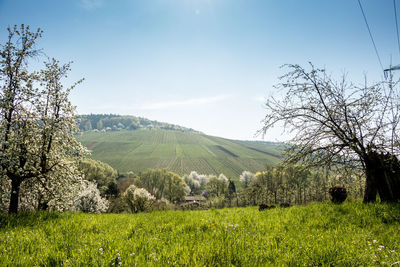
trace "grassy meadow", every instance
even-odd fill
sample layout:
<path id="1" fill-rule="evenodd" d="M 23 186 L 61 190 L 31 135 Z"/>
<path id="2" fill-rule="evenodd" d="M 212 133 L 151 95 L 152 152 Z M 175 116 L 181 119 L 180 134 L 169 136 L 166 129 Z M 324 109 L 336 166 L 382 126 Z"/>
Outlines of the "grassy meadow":
<path id="1" fill-rule="evenodd" d="M 105 162 L 121 172 L 133 171 L 137 173 L 150 168 L 167 168 L 181 175 L 196 171 L 202 174 L 217 174 L 224 173 L 227 177 L 236 178 L 245 170 L 256 172 L 265 169 L 266 164 L 275 164 L 280 161 L 281 149 L 278 145 L 269 144 L 260 142 L 242 141 L 232 140 L 195 133 L 156 129 L 144 129 L 132 131 L 127 130 L 111 132 L 84 132 L 77 138 L 92 151 L 92 158 Z"/>
<path id="2" fill-rule="evenodd" d="M 98 214 L 37 212 L 28 214 L 21 213 L 14 216 L 0 215 L 0 266 L 7 266 L 25 265 L 29 266 L 52 265 L 77 266 L 91 265 L 98 266 L 159 266 L 176 265 L 209 266 L 301 265 L 390 266 L 400 266 L 400 205 L 376 204 L 365 205 L 360 202 L 347 202 L 341 205 L 326 203 L 273 209 L 261 212 L 255 207 L 196 211 L 164 211 L 136 214 Z"/>

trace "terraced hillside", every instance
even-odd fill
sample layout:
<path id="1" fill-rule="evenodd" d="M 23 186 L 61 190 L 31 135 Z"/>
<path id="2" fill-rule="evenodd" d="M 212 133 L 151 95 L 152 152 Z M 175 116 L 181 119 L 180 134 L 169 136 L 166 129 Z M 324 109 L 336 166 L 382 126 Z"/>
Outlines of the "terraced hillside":
<path id="1" fill-rule="evenodd" d="M 280 159 L 281 146 L 274 144 L 263 142 L 237 141 L 194 133 L 157 129 L 143 129 L 133 131 L 97 132 L 90 131 L 84 132 L 78 139 L 91 150 L 93 158 L 107 163 L 121 172 L 132 171 L 136 173 L 151 168 L 167 168 L 181 175 L 196 171 L 203 174 L 216 174 L 223 173 L 230 178 L 238 178 L 243 170 L 248 170 L 254 172 L 263 170 L 266 164 L 276 164 Z"/>

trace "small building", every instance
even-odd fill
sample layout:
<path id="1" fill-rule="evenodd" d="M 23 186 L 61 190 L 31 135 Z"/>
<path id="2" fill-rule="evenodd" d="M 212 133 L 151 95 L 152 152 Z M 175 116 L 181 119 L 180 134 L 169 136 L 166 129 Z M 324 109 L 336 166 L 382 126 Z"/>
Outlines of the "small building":
<path id="1" fill-rule="evenodd" d="M 206 198 L 202 196 L 185 196 L 185 203 L 198 203 L 205 202 L 206 200 Z"/>
<path id="2" fill-rule="evenodd" d="M 206 198 L 202 196 L 187 196 L 184 198 L 185 202 L 180 205 L 180 208 L 184 210 L 194 210 L 203 209 L 207 209 L 206 204 L 205 206 Z"/>

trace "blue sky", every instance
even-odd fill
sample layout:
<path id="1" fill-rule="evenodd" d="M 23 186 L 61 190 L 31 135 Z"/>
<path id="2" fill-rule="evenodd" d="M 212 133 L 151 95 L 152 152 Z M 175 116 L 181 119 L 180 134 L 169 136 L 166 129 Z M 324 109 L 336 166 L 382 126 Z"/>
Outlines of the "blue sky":
<path id="1" fill-rule="evenodd" d="M 261 121 L 265 114 L 263 103 L 267 97 L 274 93 L 273 86 L 284 72 L 279 66 L 289 63 L 306 66 L 309 61 L 319 67 L 324 67 L 334 75 L 338 76 L 345 72 L 355 82 L 361 82 L 366 74 L 370 81 L 379 81 L 383 75 L 367 31 L 357 0 L 188 0 L 0 0 L 0 42 L 5 40 L 7 26 L 24 23 L 34 28 L 41 27 L 45 34 L 38 44 L 48 55 L 64 62 L 73 61 L 70 80 L 87 79 L 70 96 L 79 114 L 94 113 L 108 113 L 134 115 L 194 128 L 208 134 L 235 139 L 262 139 L 253 135 L 262 127 Z M 361 0 L 384 66 L 400 63 L 400 54 L 397 44 L 393 4 L 392 0 Z M 275 129 L 265 135 L 265 140 L 285 140 L 279 129 Z"/>

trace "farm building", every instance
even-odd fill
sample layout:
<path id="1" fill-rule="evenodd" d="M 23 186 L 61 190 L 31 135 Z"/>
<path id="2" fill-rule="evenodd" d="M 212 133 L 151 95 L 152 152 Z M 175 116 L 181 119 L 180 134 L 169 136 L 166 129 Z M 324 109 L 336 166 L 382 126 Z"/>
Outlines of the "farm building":
<path id="1" fill-rule="evenodd" d="M 206 200 L 206 198 L 202 196 L 186 196 L 185 198 L 185 202 L 188 203 L 198 203 L 205 202 Z"/>

